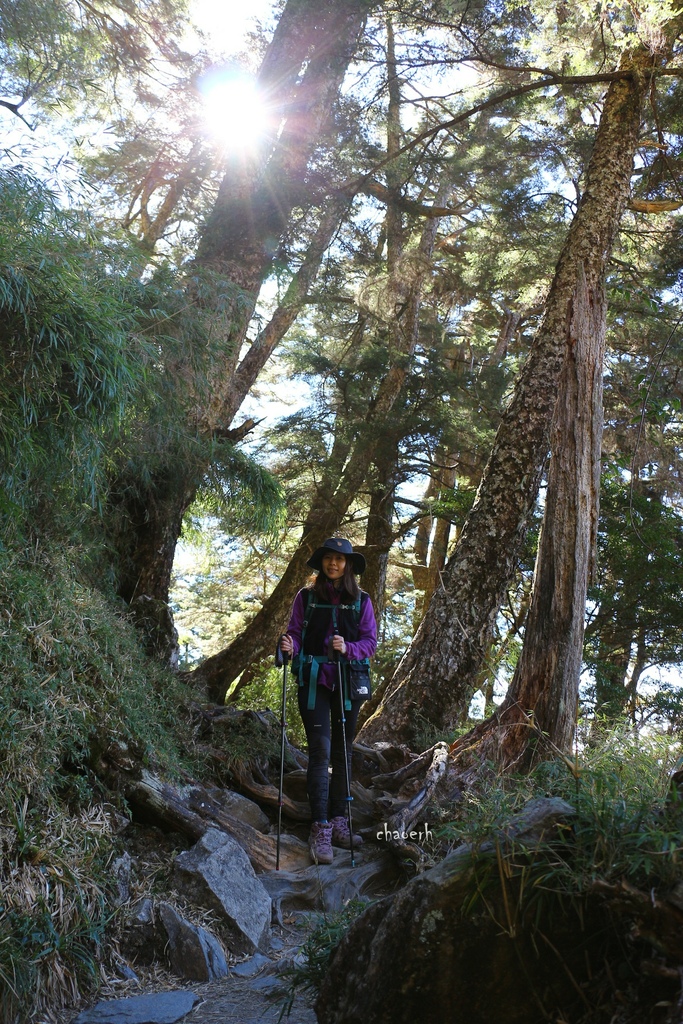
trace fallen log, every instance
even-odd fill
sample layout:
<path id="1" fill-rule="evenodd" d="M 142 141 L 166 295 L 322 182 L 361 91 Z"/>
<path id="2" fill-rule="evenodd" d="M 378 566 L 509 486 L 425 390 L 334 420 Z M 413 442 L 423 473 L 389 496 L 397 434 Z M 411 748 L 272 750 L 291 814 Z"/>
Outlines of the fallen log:
<path id="1" fill-rule="evenodd" d="M 429 830 L 425 822 L 425 829 L 413 829 L 413 824 L 427 807 L 435 795 L 437 789 L 445 778 L 448 764 L 449 750 L 447 743 L 437 743 L 413 762 L 388 775 L 375 776 L 372 783 L 382 780 L 403 786 L 408 781 L 418 780 L 420 773 L 424 771 L 424 777 L 419 783 L 419 787 L 407 802 L 388 817 L 378 832 L 377 837 L 382 833 L 387 844 L 401 859 L 410 860 L 422 867 L 427 860 L 425 853 L 419 844 L 413 841 L 411 834 L 417 832 L 422 842 L 427 840 Z"/>
<path id="2" fill-rule="evenodd" d="M 419 774 L 421 770 L 431 764 L 434 752 L 438 743 L 421 754 L 414 757 L 413 760 L 397 769 L 389 771 L 373 776 L 373 784 L 384 788 L 393 789 L 398 789 L 403 782 L 414 777 Z"/>
<path id="3" fill-rule="evenodd" d="M 219 828 L 237 841 L 249 858 L 256 873 L 274 869 L 276 858 L 276 837 L 271 835 L 266 835 L 225 811 L 207 789 L 194 781 L 181 787 L 174 787 L 146 769 L 141 769 L 120 747 L 112 746 L 108 750 L 99 768 L 100 773 L 121 792 L 136 813 L 183 835 L 195 842 L 210 828 Z M 282 835 L 280 860 L 284 869 L 293 870 L 311 864 L 306 844 L 292 836 Z"/>
<path id="4" fill-rule="evenodd" d="M 279 789 L 270 783 L 259 783 L 249 769 L 240 765 L 230 764 L 229 772 L 237 791 L 253 799 L 257 802 L 277 809 L 279 802 Z M 310 821 L 310 808 L 307 802 L 295 801 L 283 791 L 283 814 L 295 821 Z M 222 751 L 202 744 L 197 748 L 209 754 L 216 763 L 229 763 L 229 758 Z"/>

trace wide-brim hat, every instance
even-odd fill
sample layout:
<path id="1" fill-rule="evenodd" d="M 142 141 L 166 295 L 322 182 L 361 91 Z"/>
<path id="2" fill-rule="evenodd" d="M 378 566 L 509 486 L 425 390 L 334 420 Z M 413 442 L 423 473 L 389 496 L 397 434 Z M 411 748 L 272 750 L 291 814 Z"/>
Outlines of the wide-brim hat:
<path id="1" fill-rule="evenodd" d="M 322 571 L 322 557 L 327 551 L 345 555 L 346 559 L 351 561 L 353 572 L 359 575 L 365 571 L 366 565 L 366 559 L 361 553 L 353 551 L 351 543 L 347 540 L 343 538 L 330 538 L 324 541 L 323 545 L 316 550 L 307 562 L 308 566 L 317 571 Z"/>

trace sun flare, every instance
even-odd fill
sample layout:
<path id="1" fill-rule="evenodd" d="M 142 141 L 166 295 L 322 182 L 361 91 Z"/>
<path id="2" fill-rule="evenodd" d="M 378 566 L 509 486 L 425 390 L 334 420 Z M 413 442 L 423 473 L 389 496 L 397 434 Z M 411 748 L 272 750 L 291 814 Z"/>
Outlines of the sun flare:
<path id="1" fill-rule="evenodd" d="M 253 79 L 246 75 L 233 72 L 221 72 L 206 76 L 200 87 L 203 97 L 205 121 L 211 133 L 229 151 L 250 151 L 256 149 L 266 133 L 267 117 L 265 103 Z"/>

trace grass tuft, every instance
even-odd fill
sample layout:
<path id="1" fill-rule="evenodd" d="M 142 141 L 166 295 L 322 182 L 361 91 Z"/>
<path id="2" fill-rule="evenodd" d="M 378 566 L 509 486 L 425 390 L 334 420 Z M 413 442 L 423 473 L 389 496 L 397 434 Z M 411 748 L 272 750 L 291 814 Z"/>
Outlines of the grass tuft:
<path id="1" fill-rule="evenodd" d="M 108 599 L 94 584 L 77 548 L 55 551 L 37 545 L 24 550 L 0 550 L 0 665 L 5 683 L 0 692 L 0 760 L 4 783 L 0 793 L 0 1004 L 3 1020 L 8 1024 L 37 1018 L 49 1010 L 75 1003 L 81 995 L 97 987 L 103 967 L 103 938 L 111 917 L 116 894 L 107 868 L 114 854 L 115 815 L 127 809 L 108 806 L 93 768 L 98 754 L 113 739 L 133 746 L 150 765 L 162 763 L 166 772 L 201 771 L 201 766 L 190 762 L 182 746 L 183 711 L 189 696 L 177 680 L 143 655 L 137 633 L 116 600 Z"/>

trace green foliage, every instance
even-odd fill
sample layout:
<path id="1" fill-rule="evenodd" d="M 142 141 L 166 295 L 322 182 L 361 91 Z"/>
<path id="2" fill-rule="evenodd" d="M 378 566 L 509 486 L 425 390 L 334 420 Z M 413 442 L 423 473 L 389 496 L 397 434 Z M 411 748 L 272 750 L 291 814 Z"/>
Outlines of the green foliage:
<path id="1" fill-rule="evenodd" d="M 561 797 L 577 810 L 564 833 L 534 853 L 531 870 L 519 846 L 504 854 L 512 872 L 525 872 L 525 891 L 527 900 L 586 895 L 599 883 L 612 884 L 625 880 L 642 889 L 671 887 L 679 879 L 681 868 L 680 849 L 683 838 L 683 815 L 679 798 L 668 802 L 671 772 L 680 753 L 679 745 L 662 736 L 640 737 L 616 731 L 572 761 L 543 761 L 528 778 L 515 777 L 502 782 L 491 775 L 478 794 L 468 794 L 457 819 L 439 832 L 450 843 L 470 842 L 476 849 L 510 821 L 510 817 L 530 799 L 539 796 Z M 483 856 L 482 866 L 489 880 L 492 861 L 498 856 L 495 849 Z"/>
<path id="2" fill-rule="evenodd" d="M 144 0 L 123 4 L 106 0 L 75 4 L 65 0 L 0 0 L 0 87 L 3 96 L 20 97 L 24 101 L 30 98 L 43 116 L 79 107 L 86 95 L 91 105 L 91 117 L 95 114 L 94 105 L 102 104 L 103 110 L 113 100 L 123 72 L 139 96 L 144 93 L 145 80 L 159 76 L 159 59 L 162 55 L 168 62 L 181 56 L 177 41 L 184 26 L 184 3 L 173 0 Z"/>
<path id="3" fill-rule="evenodd" d="M 550 871 L 538 884 L 561 892 L 578 893 L 590 891 L 596 881 L 617 882 L 624 878 L 640 888 L 665 887 L 674 884 L 680 874 L 680 847 L 683 836 L 683 817 L 677 804 L 666 805 L 671 772 L 681 750 L 667 738 L 656 736 L 639 740 L 628 734 L 613 733 L 604 744 L 600 744 L 579 761 L 576 775 L 558 762 L 547 762 L 537 768 L 534 776 L 536 785 L 547 792 L 562 796 L 577 809 L 577 818 L 572 823 L 573 840 L 570 849 L 561 850 Z"/>
<path id="4" fill-rule="evenodd" d="M 282 671 L 280 677 L 281 687 L 279 692 L 272 691 L 273 700 L 263 699 L 248 699 L 244 701 L 245 707 L 239 707 L 239 701 L 229 706 L 220 726 L 220 734 L 215 737 L 214 744 L 221 752 L 220 763 L 213 768 L 226 775 L 225 782 L 228 786 L 233 782 L 232 773 L 239 774 L 244 771 L 276 777 L 280 769 L 281 740 L 280 711 L 282 696 Z M 299 765 L 286 749 L 285 756 L 285 771 L 299 771 Z M 288 734 L 290 739 L 291 715 L 296 707 L 296 701 L 288 711 Z M 295 724 L 301 726 L 297 715 Z"/>
<path id="5" fill-rule="evenodd" d="M 100 590 L 104 575 L 93 550 L 61 545 L 58 553 L 41 546 L 0 550 L 0 669 L 5 683 L 0 691 L 0 762 L 3 766 L 3 787 L 0 796 L 0 999 L 6 1021 L 23 1020 L 45 1008 L 72 1003 L 98 983 L 103 932 L 107 922 L 111 880 L 107 868 L 112 855 L 114 833 L 102 786 L 95 773 L 100 755 L 113 742 L 126 746 L 146 763 L 161 764 L 172 773 L 183 769 L 201 773 L 200 762 L 191 762 L 183 748 L 183 711 L 189 696 L 177 679 L 144 657 L 135 627 L 125 619 L 122 608 Z"/>
<path id="6" fill-rule="evenodd" d="M 230 444 L 215 445 L 210 467 L 198 493 L 197 498 L 189 514 L 194 525 L 200 529 L 199 518 L 209 516 L 215 518 L 219 526 L 232 536 L 257 536 L 266 540 L 272 539 L 283 526 L 286 509 L 284 492 L 277 478 L 246 453 Z"/>
<path id="7" fill-rule="evenodd" d="M 253 674 L 248 687 L 237 691 L 234 705 L 241 709 L 258 711 L 269 709 L 274 712 L 279 724 L 282 698 L 283 670 L 276 667 L 271 660 L 259 664 L 252 669 Z M 286 680 L 286 732 L 291 743 L 302 750 L 306 748 L 306 739 L 302 721 L 298 709 L 298 681 L 288 665 Z M 231 700 L 229 691 L 227 701 Z M 239 680 L 235 685 L 239 688 Z"/>
<path id="8" fill-rule="evenodd" d="M 0 480 L 5 511 L 33 508 L 43 499 L 67 492 L 73 500 L 95 503 L 100 496 L 108 446 L 144 377 L 140 344 L 132 340 L 134 291 L 128 281 L 132 253 L 97 236 L 85 218 L 62 211 L 49 191 L 22 173 L 5 171 L 0 176 L 0 325 L 4 337 L 0 369 Z"/>
<path id="9" fill-rule="evenodd" d="M 649 667 L 678 664 L 683 656 L 680 633 L 683 626 L 683 592 L 681 586 L 683 550 L 683 520 L 676 509 L 662 499 L 655 482 L 651 487 L 644 480 L 632 488 L 616 466 L 603 473 L 598 548 L 598 570 L 588 598 L 592 603 L 586 633 L 585 660 L 595 676 L 596 712 L 614 722 L 629 703 L 632 716 L 636 711 L 638 678 L 631 684 L 628 672 L 633 650 Z"/>
<path id="10" fill-rule="evenodd" d="M 0 1005 L 3 1020 L 8 1024 L 29 1019 L 49 1007 L 57 1007 L 98 986 L 102 941 L 108 921 L 104 891 L 95 879 L 104 876 L 111 847 L 111 838 L 104 818 L 82 815 L 76 820 L 54 813 L 49 822 L 50 834 L 35 821 L 31 822 L 31 835 L 39 845 L 26 848 L 22 843 L 26 821 L 17 822 L 13 844 L 12 827 L 3 829 L 5 865 L 11 869 L 3 880 L 3 893 L 0 905 Z M 87 844 L 76 834 L 76 828 L 91 832 Z M 18 810 L 17 819 L 22 818 L 25 806 Z"/>
<path id="11" fill-rule="evenodd" d="M 298 992 L 316 995 L 325 977 L 332 954 L 352 924 L 370 905 L 369 901 L 355 898 L 348 901 L 340 911 L 322 915 L 318 920 L 301 948 L 300 955 L 301 963 L 285 972 L 283 976 L 289 978 L 288 992 L 279 1020 L 290 1015 L 294 998 Z"/>
<path id="12" fill-rule="evenodd" d="M 185 697 L 183 689 L 172 676 L 141 655 L 137 633 L 131 622 L 82 576 L 71 560 L 78 563 L 80 552 L 67 550 L 58 555 L 36 548 L 25 551 L 6 551 L 0 555 L 0 603 L 4 625 L 0 639 L 0 659 L 5 685 L 0 694 L 0 752 L 8 782 L 0 800 L 12 800 L 20 792 L 40 801 L 70 787 L 75 773 L 92 779 L 88 765 L 94 750 L 114 737 L 168 763 L 180 763 L 178 749 L 172 739 Z"/>

